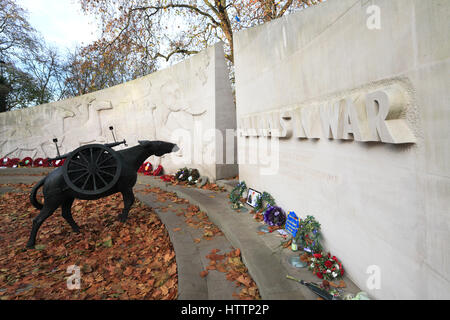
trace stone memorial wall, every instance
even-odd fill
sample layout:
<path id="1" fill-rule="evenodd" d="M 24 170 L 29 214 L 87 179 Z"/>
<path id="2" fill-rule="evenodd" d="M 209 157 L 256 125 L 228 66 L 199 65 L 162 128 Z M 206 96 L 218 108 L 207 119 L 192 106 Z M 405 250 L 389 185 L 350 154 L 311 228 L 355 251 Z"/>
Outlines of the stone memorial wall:
<path id="1" fill-rule="evenodd" d="M 315 216 L 322 226 L 323 244 L 343 262 L 346 273 L 359 287 L 377 299 L 450 299 L 450 202 L 450 109 L 448 105 L 450 98 L 450 2 L 446 0 L 425 1 L 421 0 L 329 0 L 321 4 L 257 27 L 238 32 L 234 35 L 236 91 L 236 108 L 234 104 L 222 45 L 218 44 L 172 67 L 114 87 L 66 100 L 0 114 L 0 157 L 52 157 L 57 155 L 52 138 L 58 138 L 61 154 L 85 144 L 113 142 L 110 125 L 117 139 L 134 146 L 138 140 L 164 140 L 178 144 L 181 150 L 173 156 L 149 159 L 154 166 L 161 163 L 168 174 L 184 166 L 193 167 L 214 180 L 237 175 L 236 154 L 239 158 L 239 179 L 259 192 L 268 191 L 287 212 L 293 211 L 300 217 Z M 234 131 L 238 127 L 236 151 Z"/>
<path id="2" fill-rule="evenodd" d="M 55 146 L 51 139 L 57 138 L 61 154 L 68 152 L 84 144 L 113 142 L 113 136 L 108 127 L 113 126 L 115 137 L 119 140 L 126 139 L 129 146 L 136 145 L 138 140 L 162 140 L 177 143 L 181 149 L 172 159 L 172 154 L 160 158 L 154 157 L 149 158 L 154 168 L 161 162 L 166 173 L 173 173 L 182 166 L 191 166 L 199 169 L 202 175 L 206 175 L 213 179 L 233 176 L 237 174 L 237 166 L 220 161 L 224 154 L 224 145 L 216 136 L 221 137 L 226 128 L 236 128 L 235 108 L 222 45 L 221 43 L 169 68 L 123 84 L 74 98 L 25 109 L 0 114 L 0 156 L 12 158 L 36 157 L 53 157 L 57 155 Z"/>
<path id="3" fill-rule="evenodd" d="M 423 1 L 417 0 L 329 1 L 260 26 L 237 33 L 234 38 L 235 60 L 239 167 L 240 179 L 256 190 L 269 192 L 286 211 L 295 211 L 298 216 L 314 215 L 322 225 L 325 247 L 342 260 L 348 276 L 373 297 L 387 299 L 450 299 L 450 211 L 450 109 L 448 104 L 450 100 L 450 2 L 446 0 Z"/>

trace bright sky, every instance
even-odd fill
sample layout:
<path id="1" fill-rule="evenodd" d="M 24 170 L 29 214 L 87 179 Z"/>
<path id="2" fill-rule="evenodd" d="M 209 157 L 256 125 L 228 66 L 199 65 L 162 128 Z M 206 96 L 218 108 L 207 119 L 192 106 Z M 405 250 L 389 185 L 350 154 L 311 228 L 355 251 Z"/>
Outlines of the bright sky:
<path id="1" fill-rule="evenodd" d="M 95 20 L 92 16 L 87 16 L 82 13 L 81 8 L 77 0 L 18 0 L 17 3 L 29 12 L 29 21 L 32 26 L 41 33 L 47 42 L 60 48 L 60 52 L 65 52 L 67 48 L 73 48 L 77 45 L 86 45 L 97 39 L 98 32 Z"/>

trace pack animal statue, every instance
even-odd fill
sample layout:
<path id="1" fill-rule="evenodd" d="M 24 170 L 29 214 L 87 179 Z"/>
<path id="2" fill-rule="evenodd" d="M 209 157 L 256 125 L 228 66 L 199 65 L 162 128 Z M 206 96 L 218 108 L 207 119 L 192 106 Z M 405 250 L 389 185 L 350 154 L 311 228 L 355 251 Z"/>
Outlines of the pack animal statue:
<path id="1" fill-rule="evenodd" d="M 56 209 L 61 206 L 63 218 L 68 222 L 74 232 L 79 233 L 79 227 L 74 220 L 71 213 L 71 207 L 75 199 L 94 200 L 120 192 L 123 196 L 124 208 L 118 219 L 122 222 L 127 221 L 128 213 L 135 199 L 133 192 L 133 188 L 137 180 L 137 172 L 142 163 L 149 157 L 153 155 L 158 156 L 178 151 L 178 147 L 172 143 L 160 141 L 138 141 L 139 145 L 118 151 L 114 151 L 112 147 L 126 142 L 125 141 L 101 145 L 103 144 L 93 144 L 82 146 L 71 152 L 53 159 L 65 159 L 64 165 L 55 169 L 33 187 L 30 196 L 31 202 L 41 213 L 33 219 L 31 233 L 27 245 L 28 249 L 34 247 L 38 230 L 44 221 L 53 214 Z M 37 190 L 43 186 L 44 204 L 39 203 L 36 198 Z"/>

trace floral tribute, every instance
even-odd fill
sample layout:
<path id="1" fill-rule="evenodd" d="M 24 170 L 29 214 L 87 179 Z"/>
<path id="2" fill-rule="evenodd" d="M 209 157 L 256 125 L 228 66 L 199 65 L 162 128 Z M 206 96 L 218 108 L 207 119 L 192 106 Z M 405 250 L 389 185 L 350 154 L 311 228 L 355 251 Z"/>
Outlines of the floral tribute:
<path id="1" fill-rule="evenodd" d="M 20 159 L 18 158 L 14 158 L 10 159 L 9 165 L 10 167 L 14 167 L 14 168 L 18 166 L 20 161 Z"/>
<path id="2" fill-rule="evenodd" d="M 160 179 L 164 181 L 165 182 L 171 182 L 169 183 L 175 182 L 175 177 L 171 175 L 164 175 L 160 176 Z"/>
<path id="3" fill-rule="evenodd" d="M 22 165 L 20 166 L 24 166 L 28 167 L 32 166 L 33 162 L 32 158 L 30 157 L 25 157 L 25 158 L 21 160 L 20 164 Z"/>
<path id="4" fill-rule="evenodd" d="M 10 165 L 10 159 L 7 157 L 3 157 L 5 158 L 1 158 L 0 161 L 0 166 L 9 167 Z"/>
<path id="5" fill-rule="evenodd" d="M 286 215 L 283 209 L 280 207 L 268 205 L 263 217 L 264 217 L 264 222 L 270 226 L 281 226 L 285 224 L 286 220 Z"/>
<path id="6" fill-rule="evenodd" d="M 244 206 L 242 202 L 241 201 L 243 194 L 247 188 L 245 181 L 241 181 L 234 187 L 230 193 L 229 197 L 230 201 L 232 204 L 232 208 L 236 210 L 241 208 Z"/>
<path id="7" fill-rule="evenodd" d="M 34 160 L 33 163 L 33 167 L 40 167 L 44 166 L 44 159 L 42 158 L 38 158 Z"/>
<path id="8" fill-rule="evenodd" d="M 187 179 L 189 185 L 193 185 L 196 184 L 200 176 L 200 174 L 198 170 L 196 169 L 192 169 L 189 171 L 189 175 Z"/>
<path id="9" fill-rule="evenodd" d="M 158 167 L 153 171 L 152 175 L 155 176 L 160 176 L 162 174 L 163 170 L 163 169 L 162 165 L 158 165 Z"/>
<path id="10" fill-rule="evenodd" d="M 59 160 L 55 160 L 51 161 L 51 165 L 54 167 L 60 167 L 64 164 L 65 160 L 66 159 L 61 159 Z"/>
<path id="11" fill-rule="evenodd" d="M 186 167 L 185 167 L 178 170 L 175 175 L 176 180 L 181 181 L 186 181 L 188 179 L 189 175 L 189 169 Z"/>
<path id="12" fill-rule="evenodd" d="M 334 256 L 331 256 L 331 254 L 315 253 L 310 259 L 310 263 L 308 269 L 312 271 L 318 278 L 327 280 L 331 281 L 339 279 L 344 275 L 344 269 L 341 262 Z"/>
<path id="13" fill-rule="evenodd" d="M 261 196 L 260 198 L 259 196 L 256 205 L 256 206 L 254 209 L 255 212 L 260 212 L 264 208 L 264 204 L 270 205 L 271 206 L 275 206 L 276 204 L 275 200 L 268 192 L 264 191 Z"/>
<path id="14" fill-rule="evenodd" d="M 314 217 L 308 215 L 306 219 L 300 221 L 299 225 L 299 229 L 294 240 L 295 240 L 296 244 L 302 247 L 304 251 L 311 253 L 318 253 L 322 251 L 322 247 L 320 241 L 321 234 L 320 231 L 320 223 L 316 221 Z"/>
<path id="15" fill-rule="evenodd" d="M 152 170 L 153 168 L 151 163 L 149 162 L 144 162 L 140 167 L 138 170 L 138 173 L 143 173 L 145 175 L 150 175 L 152 174 Z"/>
<path id="16" fill-rule="evenodd" d="M 13 158 L 11 159 L 7 157 L 2 157 L 4 158 L 0 158 L 0 167 L 14 167 L 12 168 L 21 167 L 48 167 L 53 166 L 55 167 L 62 166 L 64 162 L 64 160 L 56 160 L 49 162 L 47 158 L 43 159 L 44 158 L 38 158 L 33 160 L 31 157 L 26 157 L 21 160 L 21 159 L 17 158 Z"/>

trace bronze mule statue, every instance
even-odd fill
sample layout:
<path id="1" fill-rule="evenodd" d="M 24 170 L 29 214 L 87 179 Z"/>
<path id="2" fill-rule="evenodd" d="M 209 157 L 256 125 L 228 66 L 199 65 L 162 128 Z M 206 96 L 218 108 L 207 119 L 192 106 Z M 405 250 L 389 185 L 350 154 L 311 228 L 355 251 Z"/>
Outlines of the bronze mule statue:
<path id="1" fill-rule="evenodd" d="M 62 166 L 55 169 L 33 187 L 30 196 L 30 200 L 34 207 L 41 210 L 39 215 L 33 219 L 31 233 L 27 245 L 28 248 L 33 248 L 35 244 L 37 232 L 44 221 L 53 214 L 56 209 L 61 205 L 63 218 L 68 222 L 74 232 L 79 233 L 79 227 L 74 220 L 71 213 L 71 207 L 75 198 L 86 200 L 93 200 L 108 196 L 119 192 L 123 194 L 124 208 L 118 219 L 122 222 L 127 221 L 128 213 L 135 199 L 133 192 L 133 188 L 137 180 L 137 172 L 139 168 L 146 159 L 152 155 L 161 156 L 165 154 L 178 151 L 178 147 L 172 143 L 161 141 L 139 141 L 138 145 L 133 147 L 113 152 L 121 167 L 120 173 L 113 185 L 106 190 L 96 194 L 90 194 L 71 188 L 66 179 L 67 175 L 67 167 Z M 39 203 L 36 198 L 37 190 L 43 186 L 44 204 Z M 87 174 L 95 176 L 95 168 L 86 166 Z M 81 169 L 71 171 L 80 171 L 84 167 L 80 167 Z M 93 183 L 95 186 L 95 179 Z"/>

